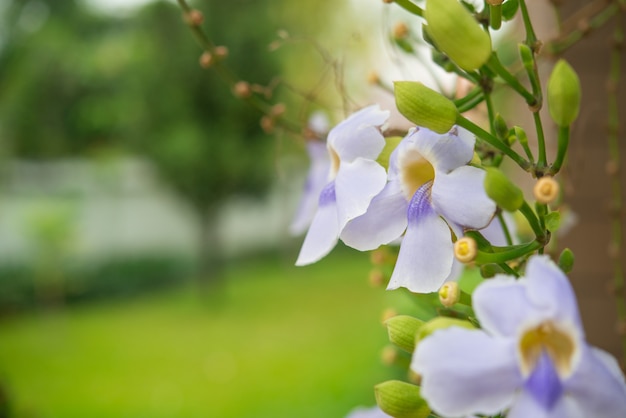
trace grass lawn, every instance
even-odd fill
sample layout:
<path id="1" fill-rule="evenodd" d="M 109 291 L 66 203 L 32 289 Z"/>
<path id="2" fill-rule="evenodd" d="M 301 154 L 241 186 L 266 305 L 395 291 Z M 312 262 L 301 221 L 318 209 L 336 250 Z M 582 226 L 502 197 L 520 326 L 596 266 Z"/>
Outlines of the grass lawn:
<path id="1" fill-rule="evenodd" d="M 163 291 L 130 300 L 104 301 L 47 312 L 37 312 L 0 322 L 0 381 L 8 392 L 14 416 L 46 418 L 271 417 L 275 418 L 342 417 L 355 405 L 374 405 L 372 385 L 397 376 L 398 371 L 380 364 L 380 352 L 387 342 L 386 332 L 380 323 L 381 312 L 397 296 L 369 287 L 367 279 L 369 267 L 367 255 L 340 249 L 311 267 L 296 268 L 286 256 L 240 262 L 227 268 L 221 285 L 202 296 L 190 286 Z"/>

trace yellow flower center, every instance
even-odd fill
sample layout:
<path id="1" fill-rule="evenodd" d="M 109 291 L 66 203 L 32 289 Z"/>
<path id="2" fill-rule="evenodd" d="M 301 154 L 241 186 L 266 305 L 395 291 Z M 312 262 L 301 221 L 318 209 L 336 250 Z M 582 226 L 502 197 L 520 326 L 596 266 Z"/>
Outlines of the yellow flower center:
<path id="1" fill-rule="evenodd" d="M 473 238 L 467 237 L 461 237 L 455 242 L 454 247 L 454 254 L 457 259 L 461 262 L 466 263 L 472 262 L 476 257 L 478 251 L 476 242 Z"/>
<path id="2" fill-rule="evenodd" d="M 400 178 L 403 192 L 407 200 L 410 201 L 418 188 L 435 178 L 435 172 L 433 167 L 417 150 L 409 150 L 399 156 L 399 160 Z"/>
<path id="3" fill-rule="evenodd" d="M 330 157 L 331 163 L 330 179 L 334 179 L 335 178 L 340 167 L 340 158 L 338 154 L 332 146 L 329 146 L 328 149 Z"/>
<path id="4" fill-rule="evenodd" d="M 542 352 L 546 352 L 553 364 L 559 376 L 563 378 L 571 375 L 573 367 L 574 359 L 577 354 L 577 349 L 574 337 L 569 330 L 560 329 L 551 322 L 547 321 L 524 332 L 520 340 L 518 348 L 520 355 L 522 373 L 527 376 L 531 374 L 541 356 Z"/>

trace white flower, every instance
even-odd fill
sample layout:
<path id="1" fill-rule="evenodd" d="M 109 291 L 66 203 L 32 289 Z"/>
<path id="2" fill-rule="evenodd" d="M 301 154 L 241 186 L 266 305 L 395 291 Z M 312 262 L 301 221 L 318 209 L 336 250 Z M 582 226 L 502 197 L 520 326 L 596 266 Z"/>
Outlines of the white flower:
<path id="1" fill-rule="evenodd" d="M 483 330 L 471 330 L 452 327 L 437 331 L 419 343 L 413 356 L 411 368 L 422 376 L 421 394 L 435 411 L 445 416 L 457 417 L 472 413 L 491 415 L 508 410 L 507 418 L 586 418 L 590 417 L 619 418 L 626 417 L 626 384 L 617 363 L 608 353 L 592 347 L 586 343 L 574 293 L 565 275 L 547 256 L 534 256 L 528 262 L 525 277 L 518 279 L 502 275 L 482 283 L 473 294 L 474 308 Z"/>
<path id="2" fill-rule="evenodd" d="M 378 104 L 363 109 L 353 114 L 330 131 L 327 142 L 327 149 L 330 156 L 330 166 L 326 185 L 319 195 L 318 208 L 304 241 L 296 265 L 306 265 L 317 261 L 329 253 L 336 244 L 342 230 L 349 221 L 365 213 L 372 199 L 383 189 L 387 176 L 385 170 L 376 160 L 386 144 L 380 128 L 388 120 L 389 112 L 380 110 Z"/>
<path id="3" fill-rule="evenodd" d="M 378 406 L 375 406 L 370 408 L 358 407 L 352 410 L 345 418 L 390 418 L 391 416 L 383 412 Z"/>
<path id="4" fill-rule="evenodd" d="M 487 225 L 495 214 L 496 204 L 486 196 L 483 185 L 485 174 L 483 170 L 466 165 L 473 157 L 475 138 L 472 134 L 460 127 L 454 127 L 450 132 L 440 135 L 424 128 L 418 128 L 409 133 L 392 153 L 389 167 L 388 182 L 380 194 L 373 199 L 367 213 L 351 221 L 341 233 L 341 238 L 347 245 L 360 250 L 370 250 L 391 242 L 404 234 L 399 255 L 388 289 L 405 287 L 414 292 L 426 293 L 435 291 L 446 281 L 456 276 L 459 267 L 454 260 L 451 228 L 458 237 L 462 236 L 464 228 L 479 229 Z"/>

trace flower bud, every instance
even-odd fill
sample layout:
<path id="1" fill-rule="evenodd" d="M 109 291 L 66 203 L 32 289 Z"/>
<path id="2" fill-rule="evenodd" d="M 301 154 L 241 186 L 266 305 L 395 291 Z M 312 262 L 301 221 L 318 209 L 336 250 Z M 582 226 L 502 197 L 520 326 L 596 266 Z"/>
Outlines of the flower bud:
<path id="1" fill-rule="evenodd" d="M 202 68 L 207 69 L 211 67 L 214 61 L 213 56 L 209 51 L 204 51 L 201 55 L 199 59 L 199 63 Z"/>
<path id="2" fill-rule="evenodd" d="M 493 167 L 485 168 L 486 174 L 484 184 L 486 193 L 496 204 L 505 210 L 512 212 L 520 208 L 524 202 L 523 192 L 509 180 L 507 176 L 498 169 Z"/>
<path id="3" fill-rule="evenodd" d="M 274 119 L 268 116 L 263 116 L 260 120 L 260 125 L 264 132 L 268 134 L 270 134 L 274 132 L 275 127 L 275 123 Z"/>
<path id="4" fill-rule="evenodd" d="M 494 124 L 495 130 L 498 137 L 502 139 L 508 139 L 509 129 L 504 119 L 499 112 L 495 115 Z"/>
<path id="5" fill-rule="evenodd" d="M 233 92 L 237 98 L 249 98 L 252 94 L 252 89 L 249 83 L 245 81 L 239 81 L 234 85 Z"/>
<path id="6" fill-rule="evenodd" d="M 454 318 L 446 317 L 441 316 L 424 323 L 419 329 L 417 333 L 416 342 L 416 346 L 422 340 L 430 335 L 434 332 L 441 329 L 445 329 L 454 326 L 456 326 L 468 329 L 476 329 L 469 321 Z"/>
<path id="7" fill-rule="evenodd" d="M 396 39 L 404 39 L 408 36 L 409 32 L 409 29 L 407 25 L 403 22 L 398 22 L 393 28 L 393 37 Z"/>
<path id="8" fill-rule="evenodd" d="M 225 46 L 216 46 L 214 50 L 214 53 L 217 58 L 222 59 L 226 58 L 228 56 L 229 52 L 228 48 Z"/>
<path id="9" fill-rule="evenodd" d="M 439 299 L 444 307 L 450 307 L 457 303 L 460 299 L 461 293 L 458 283 L 454 282 L 446 282 L 439 290 Z"/>
<path id="10" fill-rule="evenodd" d="M 485 278 L 491 278 L 498 274 L 505 274 L 505 272 L 502 268 L 502 267 L 497 264 L 491 263 L 487 264 L 485 264 L 480 266 L 481 276 Z"/>
<path id="11" fill-rule="evenodd" d="M 570 273 L 573 268 L 574 262 L 574 254 L 569 248 L 565 248 L 561 253 L 558 261 L 558 265 L 565 274 Z"/>
<path id="12" fill-rule="evenodd" d="M 396 380 L 391 380 L 379 384 L 374 387 L 375 393 L 376 401 L 381 410 L 387 414 L 397 418 L 422 418 L 428 416 L 430 412 L 427 402 L 420 396 L 420 387 L 408 383 Z"/>
<path id="13" fill-rule="evenodd" d="M 388 332 L 389 340 L 398 347 L 410 353 L 414 352 L 416 336 L 419 329 L 424 323 L 420 320 L 406 315 L 398 315 L 387 320 L 385 323 Z"/>
<path id="14" fill-rule="evenodd" d="M 454 254 L 457 259 L 458 260 L 463 263 L 469 263 L 473 261 L 476 257 L 478 251 L 476 242 L 473 238 L 469 237 L 460 237 L 454 244 Z"/>
<path id="15" fill-rule="evenodd" d="M 372 269 L 370 272 L 368 277 L 370 285 L 373 287 L 380 287 L 386 284 L 386 278 L 382 270 L 378 269 Z"/>
<path id="16" fill-rule="evenodd" d="M 449 131 L 455 123 L 458 115 L 458 111 L 454 103 L 441 94 L 427 87 L 420 82 L 402 81 L 394 82 L 394 89 L 396 104 L 399 111 L 409 120 L 419 126 L 424 127 L 441 134 Z"/>
<path id="17" fill-rule="evenodd" d="M 550 176 L 544 176 L 538 180 L 533 188 L 533 194 L 537 202 L 544 204 L 552 203 L 559 195 L 560 189 L 559 183 Z"/>
<path id="18" fill-rule="evenodd" d="M 424 15 L 428 25 L 426 30 L 438 48 L 447 55 L 460 67 L 467 71 L 472 71 L 480 67 L 487 62 L 492 53 L 491 40 L 487 32 L 482 29 L 469 11 L 456 0 L 427 0 Z"/>
<path id="19" fill-rule="evenodd" d="M 581 88 L 579 79 L 573 68 L 565 60 L 559 60 L 553 70 L 548 81 L 547 90 L 548 105 L 551 117 L 558 126 L 567 127 L 571 125 L 578 115 L 580 106 L 581 96 Z"/>
<path id="20" fill-rule="evenodd" d="M 203 23 L 204 19 L 203 14 L 198 10 L 193 10 L 189 11 L 189 12 L 186 16 L 187 23 L 191 26 L 199 26 Z"/>

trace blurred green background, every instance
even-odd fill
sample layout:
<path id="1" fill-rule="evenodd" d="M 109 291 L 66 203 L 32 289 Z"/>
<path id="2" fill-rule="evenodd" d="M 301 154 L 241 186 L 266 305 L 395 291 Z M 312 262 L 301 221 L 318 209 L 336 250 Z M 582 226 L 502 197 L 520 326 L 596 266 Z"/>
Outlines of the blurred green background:
<path id="1" fill-rule="evenodd" d="M 119 2 L 90 0 L 4 0 L 0 5 L 0 417 L 342 417 L 356 405 L 374 405 L 373 385 L 400 372 L 381 364 L 380 354 L 388 339 L 379 319 L 384 308 L 399 298 L 368 286 L 368 256 L 341 248 L 318 264 L 304 269 L 293 266 L 301 240 L 286 234 L 307 167 L 302 144 L 262 133 L 259 122 L 262 114 L 234 98 L 229 88 L 214 72 L 201 69 L 197 62 L 201 51 L 182 18 L 175 1 Z M 330 16 L 349 2 L 268 0 L 193 1 L 205 16 L 204 28 L 214 41 L 229 48 L 228 64 L 242 79 L 268 86 L 277 77 L 289 77 L 298 85 L 318 85 L 316 96 L 329 107 L 338 106 L 337 93 L 323 93 L 337 67 L 315 51 L 313 39 L 331 39 L 338 22 Z M 304 103 L 293 89 L 280 88 L 272 99 L 286 103 L 290 117 L 302 123 L 319 103 Z M 280 29 L 310 39 L 273 52 L 268 49 Z"/>

